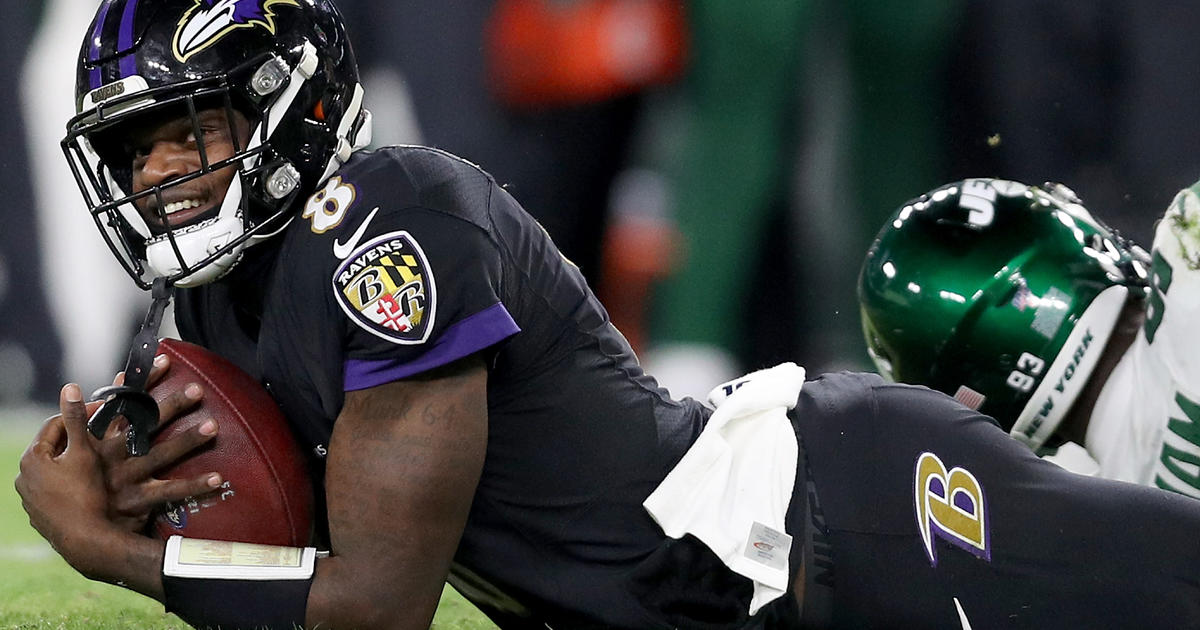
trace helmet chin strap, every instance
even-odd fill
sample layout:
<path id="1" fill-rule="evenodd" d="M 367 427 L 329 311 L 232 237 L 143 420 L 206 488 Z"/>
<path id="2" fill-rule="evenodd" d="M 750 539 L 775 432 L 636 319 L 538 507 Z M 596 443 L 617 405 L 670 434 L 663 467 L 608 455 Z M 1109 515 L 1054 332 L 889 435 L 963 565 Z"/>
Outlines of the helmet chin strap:
<path id="1" fill-rule="evenodd" d="M 100 388 L 93 393 L 92 399 L 105 401 L 94 413 L 87 423 L 88 430 L 97 438 L 102 438 L 113 420 L 120 415 L 127 420 L 126 449 L 129 456 L 142 456 L 148 454 L 151 437 L 158 424 L 159 416 L 157 403 L 147 392 L 146 386 L 158 345 L 158 332 L 165 310 L 173 296 L 173 288 L 166 278 L 160 277 L 155 279 L 152 291 L 153 301 L 146 315 L 142 326 L 133 341 L 124 371 L 124 380 L 122 384 Z"/>
<path id="2" fill-rule="evenodd" d="M 323 182 L 327 179 L 343 164 L 348 161 L 353 151 L 363 148 L 370 144 L 372 136 L 372 114 L 367 110 L 362 108 L 364 91 L 361 84 L 355 84 L 351 100 L 339 123 L 336 133 L 336 148 L 318 182 Z"/>
<path id="3" fill-rule="evenodd" d="M 1112 333 L 1129 294 L 1129 287 L 1117 285 L 1108 287 L 1096 297 L 1080 317 L 1074 328 L 1011 429 L 1010 434 L 1036 451 L 1047 441 L 1061 422 L 1083 389 L 1096 366 Z"/>
<path id="4" fill-rule="evenodd" d="M 196 265 L 243 234 L 245 230 L 241 205 L 243 193 L 240 173 L 232 179 L 217 216 L 190 227 L 159 236 L 147 242 L 146 253 L 146 264 L 156 276 L 172 276 Z M 230 270 L 240 258 L 247 244 L 245 240 L 211 262 L 175 282 L 179 287 L 193 287 L 218 279 Z"/>

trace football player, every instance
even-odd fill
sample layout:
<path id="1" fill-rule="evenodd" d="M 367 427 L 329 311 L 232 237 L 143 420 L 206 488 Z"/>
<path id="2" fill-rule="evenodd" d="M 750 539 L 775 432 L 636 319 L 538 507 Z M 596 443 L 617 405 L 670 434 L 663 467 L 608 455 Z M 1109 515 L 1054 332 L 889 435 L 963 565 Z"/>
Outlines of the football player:
<path id="1" fill-rule="evenodd" d="M 1200 497 L 1200 433 L 1195 429 L 1200 419 L 1200 339 L 1190 327 L 1200 313 L 1200 205 L 1198 184 L 1179 193 L 1158 225 L 1151 253 L 1121 238 L 1089 213 L 1072 191 L 1056 183 L 1038 187 L 996 179 L 970 179 L 943 186 L 903 205 L 885 225 L 864 261 L 859 286 L 863 326 L 869 350 L 881 373 L 893 380 L 930 385 L 993 417 L 1018 440 L 1072 469 Z"/>
<path id="2" fill-rule="evenodd" d="M 929 389 L 886 383 L 876 375 L 836 374 L 805 381 L 802 369 L 785 363 L 714 390 L 714 410 L 692 399 L 672 400 L 646 374 L 577 271 L 506 191 L 478 167 L 434 149 L 407 146 L 364 151 L 369 125 L 346 32 L 329 0 L 103 0 L 83 43 L 78 76 L 78 108 L 63 143 L 97 226 L 134 280 L 143 287 L 177 285 L 177 318 L 182 335 L 229 358 L 262 380 L 312 454 L 327 509 L 313 547 L 263 549 L 247 557 L 218 542 L 145 537 L 138 528 L 155 507 L 220 484 L 218 472 L 164 486 L 151 473 L 221 428 L 165 441 L 134 460 L 88 433 L 86 404 L 76 384 L 63 387 L 59 415 L 47 420 L 23 457 L 16 485 L 34 527 L 82 574 L 143 592 L 198 627 L 427 628 L 446 577 L 503 628 L 712 628 L 1200 625 L 1199 502 L 1152 489 L 1074 475 L 1032 455 L 981 414 Z M 168 421 L 203 397 L 198 385 L 165 400 L 159 412 Z"/>

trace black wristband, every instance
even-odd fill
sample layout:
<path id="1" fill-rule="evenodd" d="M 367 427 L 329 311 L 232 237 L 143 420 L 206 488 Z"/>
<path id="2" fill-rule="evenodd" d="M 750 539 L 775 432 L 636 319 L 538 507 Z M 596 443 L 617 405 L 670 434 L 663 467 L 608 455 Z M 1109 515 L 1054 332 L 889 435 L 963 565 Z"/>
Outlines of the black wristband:
<path id="1" fill-rule="evenodd" d="M 304 624 L 308 595 L 313 579 L 267 580 L 185 578 L 163 575 L 164 604 L 167 611 L 175 614 L 195 628 L 229 630 L 291 630 Z"/>

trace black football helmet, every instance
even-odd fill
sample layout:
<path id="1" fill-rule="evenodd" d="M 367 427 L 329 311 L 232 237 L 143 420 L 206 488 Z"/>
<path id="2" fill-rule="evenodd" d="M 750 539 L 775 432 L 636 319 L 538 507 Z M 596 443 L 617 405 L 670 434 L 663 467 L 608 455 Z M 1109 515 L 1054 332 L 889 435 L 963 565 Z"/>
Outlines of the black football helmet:
<path id="1" fill-rule="evenodd" d="M 77 114 L 69 122 L 62 146 L 94 220 L 115 255 L 139 285 L 147 289 L 157 276 L 182 286 L 194 286 L 219 278 L 239 260 L 244 249 L 279 232 L 295 217 L 296 197 L 313 189 L 370 139 L 370 115 L 362 106 L 362 92 L 355 60 L 339 13 L 328 0 L 103 0 L 84 40 L 77 69 Z M 251 133 L 244 147 L 235 139 L 234 156 L 211 162 L 198 142 L 200 169 L 136 193 L 132 189 L 132 151 L 126 139 L 130 130 L 151 121 L 190 116 L 196 138 L 202 135 L 197 112 L 222 107 L 234 138 L 235 111 L 249 120 Z M 182 225 L 152 230 L 132 202 L 150 197 L 163 225 L 169 226 L 163 191 L 222 168 L 237 168 L 222 203 Z"/>

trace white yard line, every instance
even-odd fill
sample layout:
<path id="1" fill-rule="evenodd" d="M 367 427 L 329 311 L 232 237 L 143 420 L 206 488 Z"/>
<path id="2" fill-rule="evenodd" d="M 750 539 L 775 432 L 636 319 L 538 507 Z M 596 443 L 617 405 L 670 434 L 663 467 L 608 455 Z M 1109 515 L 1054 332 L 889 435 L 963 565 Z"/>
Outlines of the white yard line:
<path id="1" fill-rule="evenodd" d="M 48 543 L 40 542 L 42 543 L 29 543 L 6 545 L 0 545 L 0 561 L 31 562 L 39 562 L 51 559 L 57 556 Z"/>

